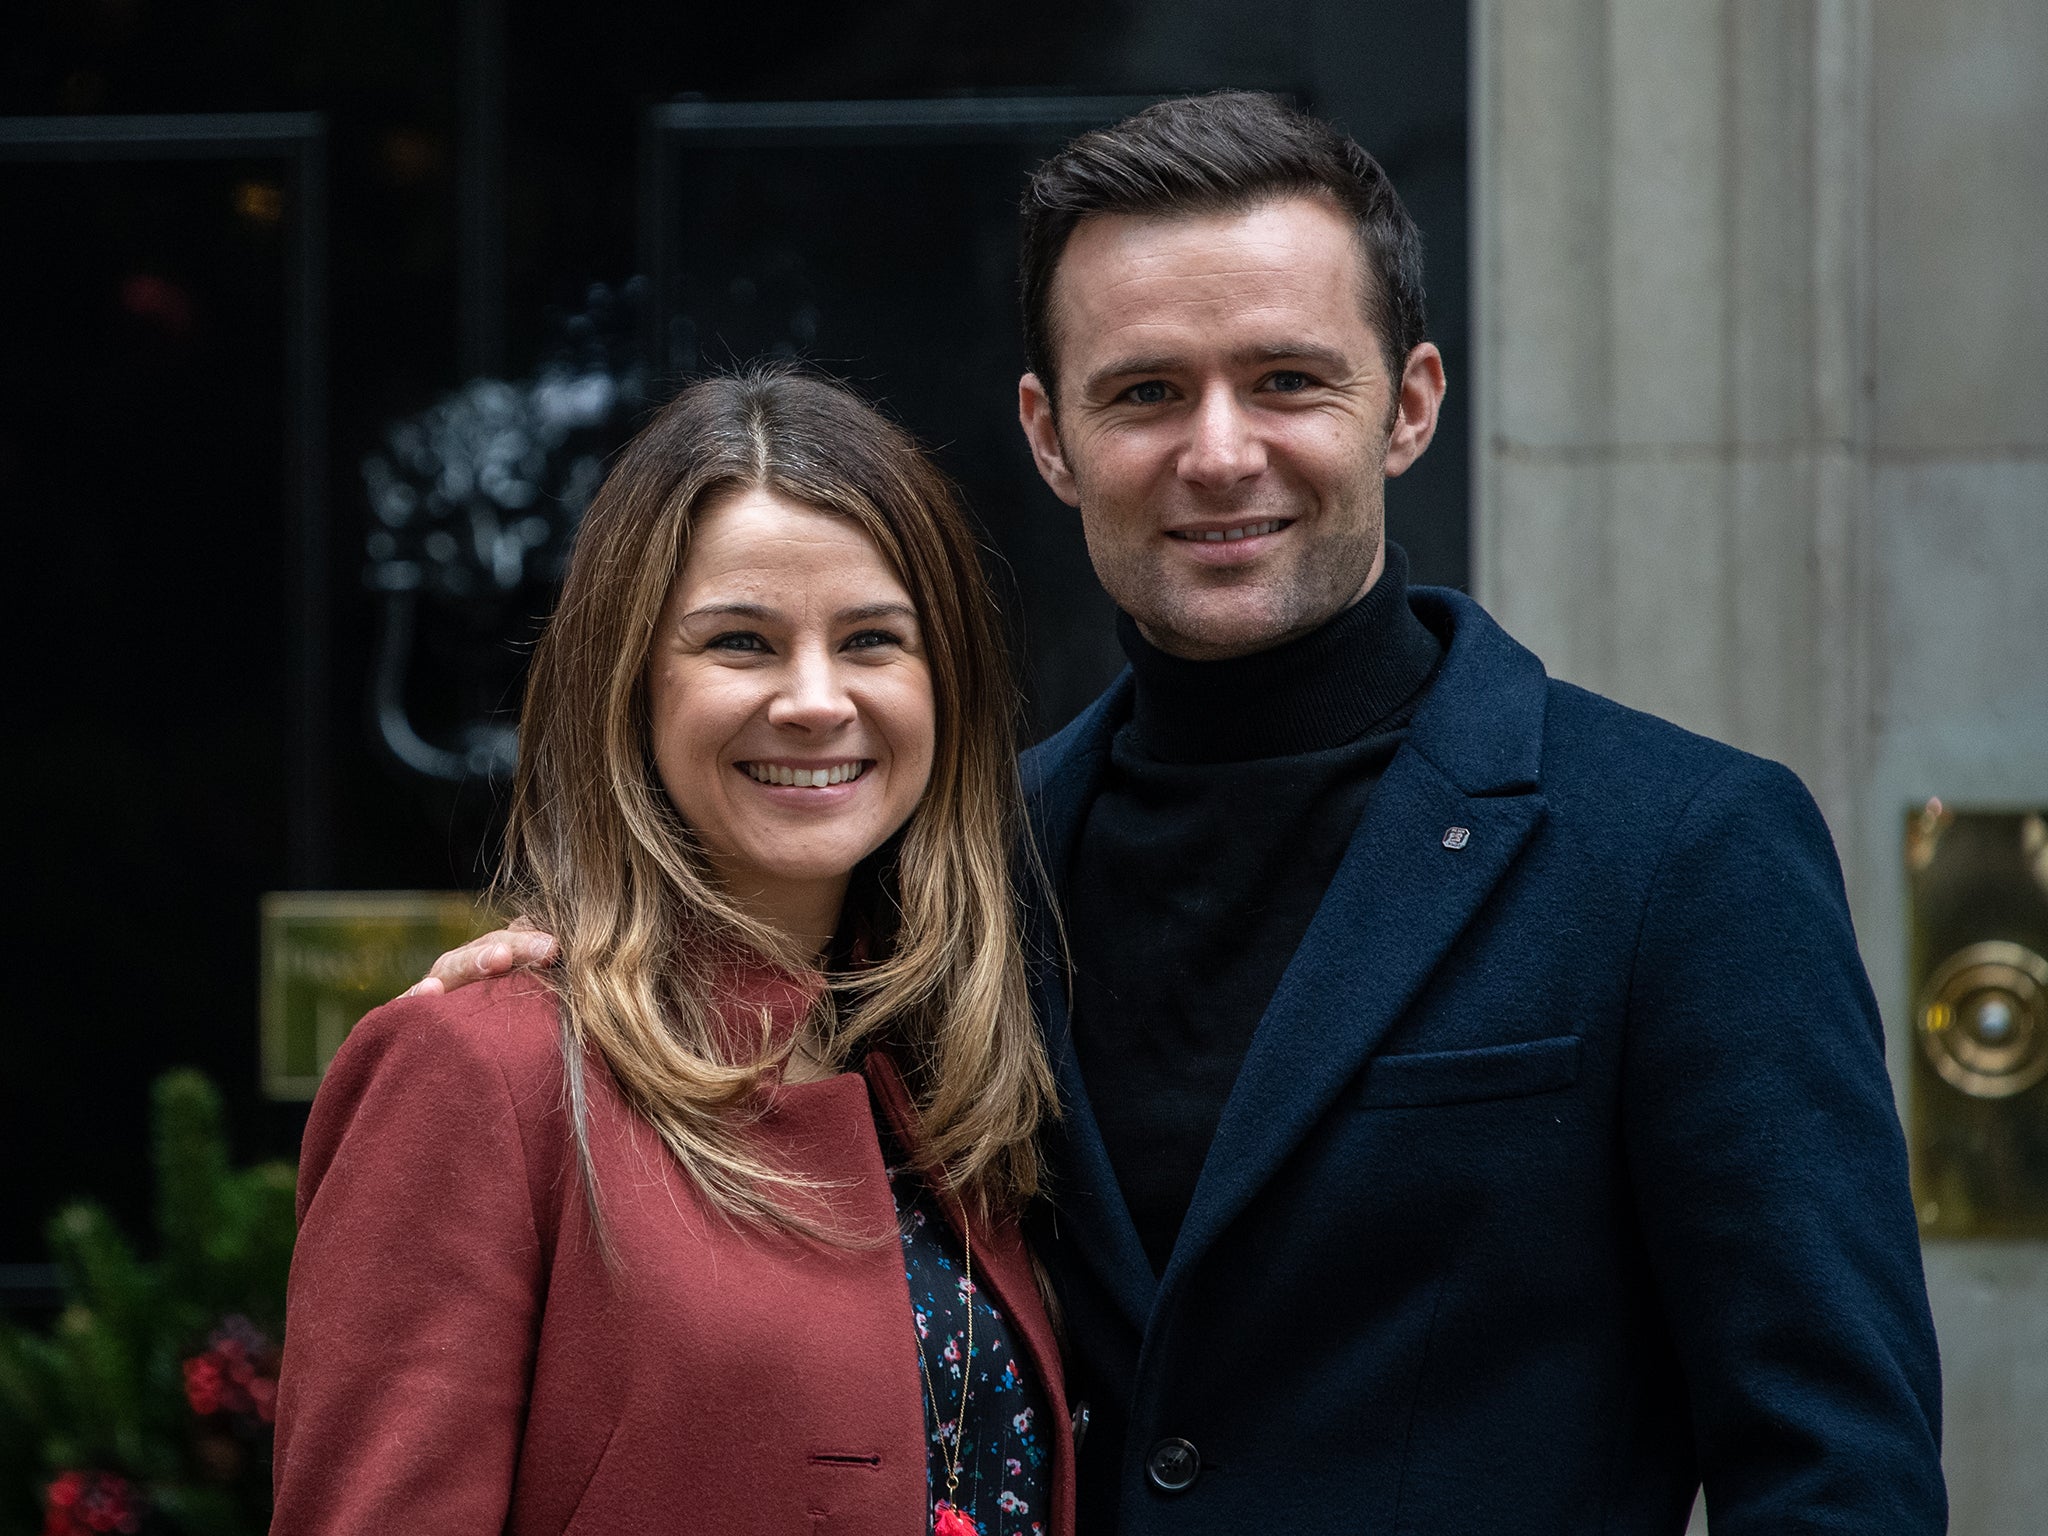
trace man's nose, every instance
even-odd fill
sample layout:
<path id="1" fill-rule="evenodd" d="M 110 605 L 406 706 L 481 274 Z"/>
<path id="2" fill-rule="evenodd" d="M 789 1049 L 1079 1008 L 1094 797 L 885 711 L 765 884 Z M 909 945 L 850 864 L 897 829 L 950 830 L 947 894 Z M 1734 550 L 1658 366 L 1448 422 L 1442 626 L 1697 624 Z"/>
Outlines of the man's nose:
<path id="1" fill-rule="evenodd" d="M 1221 384 L 1202 392 L 1190 419 L 1190 437 L 1180 457 L 1179 472 L 1183 479 L 1207 491 L 1225 491 L 1266 468 L 1265 448 L 1252 418 L 1234 388 Z"/>
<path id="2" fill-rule="evenodd" d="M 782 684 L 769 706 L 769 723 L 822 734 L 852 721 L 856 709 L 841 671 L 827 647 L 800 647 L 789 661 Z"/>

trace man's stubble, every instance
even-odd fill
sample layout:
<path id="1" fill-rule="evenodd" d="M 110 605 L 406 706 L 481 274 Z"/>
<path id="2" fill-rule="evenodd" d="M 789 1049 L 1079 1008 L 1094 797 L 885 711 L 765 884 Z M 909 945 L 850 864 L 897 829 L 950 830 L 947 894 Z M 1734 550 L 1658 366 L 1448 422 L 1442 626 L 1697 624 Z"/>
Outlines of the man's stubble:
<path id="1" fill-rule="evenodd" d="M 1112 534 L 1117 511 L 1096 512 L 1085 462 L 1075 463 L 1084 539 L 1099 581 L 1119 608 L 1131 616 L 1148 642 L 1174 655 L 1193 660 L 1219 659 L 1268 650 L 1312 632 L 1361 599 L 1377 579 L 1384 540 L 1384 467 L 1392 423 L 1365 441 L 1350 483 L 1355 493 L 1343 510 L 1320 508 L 1291 531 L 1304 541 L 1286 552 L 1288 559 L 1235 569 L 1193 567 L 1192 580 L 1176 580 L 1165 559 L 1149 556 L 1150 542 L 1134 548 Z M 1232 590 L 1259 594 L 1264 601 L 1225 605 L 1201 600 L 1204 593 Z M 1202 507 L 1203 512 L 1287 514 L 1287 507 L 1252 504 Z M 1146 527 L 1157 527 L 1162 519 L 1148 506 L 1135 513 Z"/>

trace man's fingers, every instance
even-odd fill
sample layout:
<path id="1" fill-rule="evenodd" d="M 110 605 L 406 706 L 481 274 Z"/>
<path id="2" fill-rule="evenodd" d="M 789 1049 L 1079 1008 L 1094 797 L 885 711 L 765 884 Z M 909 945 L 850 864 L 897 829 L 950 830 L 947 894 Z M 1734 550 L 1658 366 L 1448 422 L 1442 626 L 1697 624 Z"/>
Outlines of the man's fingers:
<path id="1" fill-rule="evenodd" d="M 523 966 L 547 966 L 555 960 L 558 948 L 552 936 L 539 930 L 528 919 L 516 918 L 508 928 L 495 931 L 439 956 L 427 977 L 406 995 L 452 991 L 469 983 L 500 976 Z"/>
<path id="2" fill-rule="evenodd" d="M 493 969 L 488 974 L 498 974 L 519 967 L 551 965 L 558 956 L 558 946 L 553 936 L 528 923 L 522 928 L 516 926 L 485 938 L 487 942 L 494 941 L 491 952 Z"/>
<path id="3" fill-rule="evenodd" d="M 494 942 L 495 935 L 487 935 L 444 954 L 434 963 L 429 974 L 449 990 L 501 973 L 510 967 L 505 962 L 501 947 Z"/>

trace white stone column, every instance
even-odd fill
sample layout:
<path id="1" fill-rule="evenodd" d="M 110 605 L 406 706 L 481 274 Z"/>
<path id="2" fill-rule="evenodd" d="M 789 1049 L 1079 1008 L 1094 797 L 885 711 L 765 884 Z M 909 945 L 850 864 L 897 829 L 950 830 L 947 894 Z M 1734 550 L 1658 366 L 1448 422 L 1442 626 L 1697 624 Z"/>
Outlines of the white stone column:
<path id="1" fill-rule="evenodd" d="M 1904 808 L 1936 793 L 1951 801 L 2048 805 L 2048 6 L 2029 0 L 1478 0 L 1474 7 L 1475 585 L 1479 597 L 1559 675 L 1793 765 L 1814 789 L 1842 850 L 1866 961 L 1886 1015 L 1897 1082 L 1910 1053 L 1901 837 Z M 1925 1255 L 1944 1356 L 1948 1463 L 1956 1533 L 2048 1531 L 2048 1246 L 1930 1242 Z"/>
<path id="2" fill-rule="evenodd" d="M 1502 0 L 1478 6 L 1475 197 L 1479 439 L 1474 564 L 1478 594 L 1562 676 L 1793 764 L 1839 822 L 1852 821 L 1864 723 L 1863 524 L 1868 514 L 1865 287 L 1867 15 L 1860 4 L 1612 4 L 1597 0 Z"/>

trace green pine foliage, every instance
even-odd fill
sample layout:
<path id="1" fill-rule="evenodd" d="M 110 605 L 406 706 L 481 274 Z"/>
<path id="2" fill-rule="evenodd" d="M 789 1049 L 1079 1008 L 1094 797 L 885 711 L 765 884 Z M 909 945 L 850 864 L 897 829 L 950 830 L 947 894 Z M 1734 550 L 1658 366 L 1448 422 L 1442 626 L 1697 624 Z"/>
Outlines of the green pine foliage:
<path id="1" fill-rule="evenodd" d="M 278 1161 L 239 1170 L 230 1168 L 217 1090 L 197 1071 L 173 1071 L 153 1085 L 157 1258 L 144 1260 L 99 1206 L 85 1202 L 60 1210 L 49 1226 L 49 1248 L 61 1275 L 65 1305 L 47 1334 L 0 1324 L 0 1536 L 35 1536 L 47 1528 L 92 1530 L 84 1518 L 66 1527 L 45 1509 L 78 1498 L 127 1500 L 124 1529 L 229 1536 L 267 1531 L 270 1511 L 270 1419 L 294 1227 L 294 1169 Z"/>

